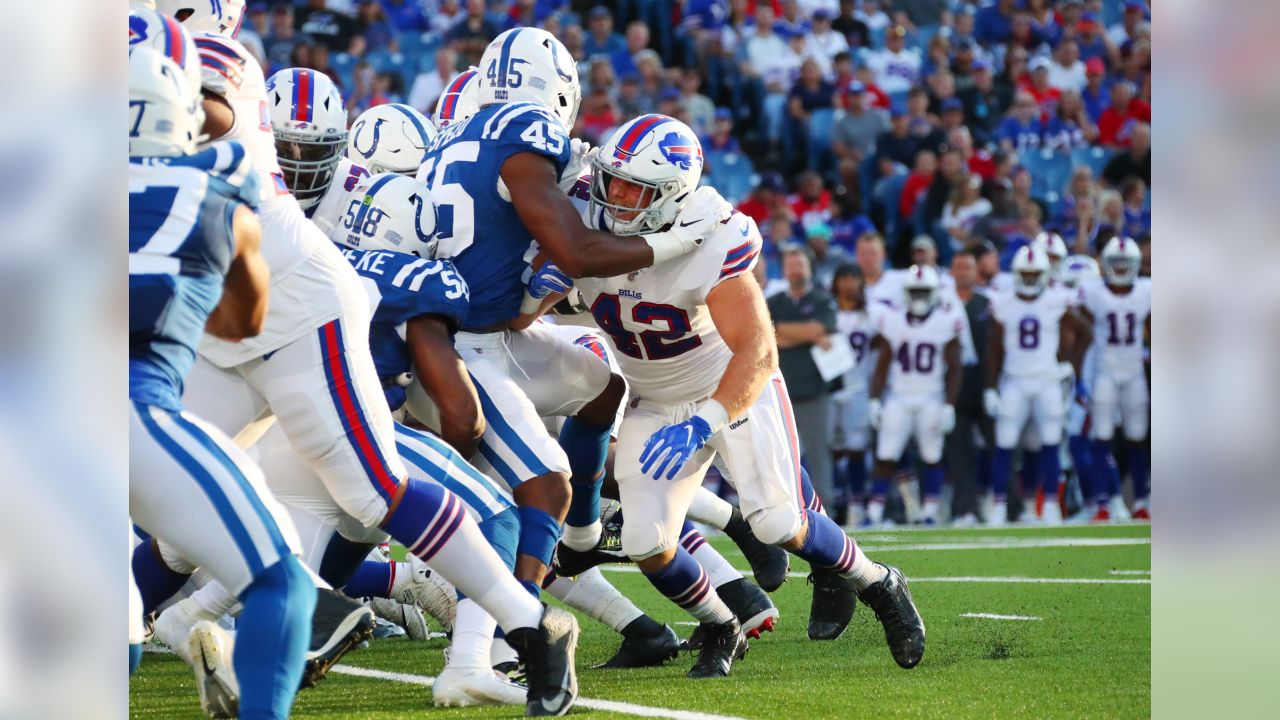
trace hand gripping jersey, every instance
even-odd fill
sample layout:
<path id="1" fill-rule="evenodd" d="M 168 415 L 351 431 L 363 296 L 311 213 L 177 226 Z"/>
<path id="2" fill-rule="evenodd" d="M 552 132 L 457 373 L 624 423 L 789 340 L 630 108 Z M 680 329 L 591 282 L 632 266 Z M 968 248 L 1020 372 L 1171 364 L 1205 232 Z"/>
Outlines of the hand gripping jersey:
<path id="1" fill-rule="evenodd" d="M 361 250 L 339 247 L 361 278 L 370 299 L 372 316 L 369 334 L 370 350 L 380 378 L 387 380 L 411 370 L 411 360 L 405 340 L 405 322 L 425 314 L 442 316 L 454 330 L 461 325 L 466 317 L 468 305 L 468 289 L 449 260 L 428 260 L 404 253 L 378 250 Z"/>
<path id="2" fill-rule="evenodd" d="M 1022 377 L 1053 374 L 1057 368 L 1061 319 L 1067 311 L 1073 296 L 1068 291 L 1050 286 L 1033 300 L 1022 299 L 1014 292 L 998 293 L 990 297 L 992 315 L 1004 328 L 1004 360 L 1003 371 L 1005 375 Z"/>
<path id="3" fill-rule="evenodd" d="M 878 325 L 878 333 L 888 342 L 891 354 L 890 368 L 887 380 L 887 389 L 896 395 L 931 394 L 941 396 L 945 388 L 944 379 L 945 362 L 944 349 L 947 343 L 960 337 L 965 330 L 964 311 L 944 297 L 923 320 L 911 318 L 905 310 L 888 311 L 881 314 Z"/>
<path id="4" fill-rule="evenodd" d="M 763 242 L 754 220 L 744 214 L 734 213 L 694 252 L 640 271 L 607 279 L 583 278 L 575 283 L 601 330 L 608 336 L 616 359 L 633 396 L 646 400 L 675 403 L 700 401 L 710 396 L 719 384 L 732 353 L 715 328 L 706 300 L 712 289 L 725 280 L 750 272 L 757 260 Z"/>
<path id="5" fill-rule="evenodd" d="M 871 341 L 877 331 L 878 316 L 882 312 L 878 305 L 868 305 L 860 310 L 837 310 L 836 322 L 837 332 L 850 343 L 857 364 L 843 376 L 843 386 L 845 390 L 864 390 L 868 386 L 870 375 L 874 367 L 875 360 L 871 348 Z"/>
<path id="6" fill-rule="evenodd" d="M 488 105 L 466 121 L 445 127 L 429 148 L 416 179 L 427 184 L 438 205 L 440 229 L 440 254 L 450 257 L 473 294 L 464 330 L 480 330 L 517 316 L 525 289 L 525 274 L 534 249 L 534 239 L 519 218 L 499 174 L 506 159 L 518 153 L 535 153 L 553 161 L 557 178 L 563 173 L 571 155 L 568 135 L 557 118 L 545 108 L 531 103 Z"/>
<path id="7" fill-rule="evenodd" d="M 351 205 L 351 200 L 363 198 L 363 192 L 355 193 L 355 189 L 362 181 L 370 176 L 370 171 L 343 156 L 339 161 L 331 181 L 320 201 L 309 210 L 309 215 L 313 222 L 334 242 L 339 242 L 339 238 L 334 235 L 334 230 L 338 227 Z"/>
<path id="8" fill-rule="evenodd" d="M 1092 316 L 1094 323 L 1094 348 L 1098 349 L 1097 370 L 1118 378 L 1142 373 L 1144 365 L 1144 338 L 1145 324 L 1151 312 L 1152 300 L 1150 279 L 1138 278 L 1129 292 L 1123 295 L 1114 293 L 1101 279 L 1092 280 L 1081 286 L 1082 303 Z"/>
<path id="9" fill-rule="evenodd" d="M 243 146 L 233 142 L 217 142 L 195 155 L 129 159 L 130 399 L 180 411 L 183 380 L 193 363 L 206 320 L 221 298 L 224 277 L 234 256 L 233 213 L 241 203 L 253 208 L 258 197 L 257 178 Z"/>

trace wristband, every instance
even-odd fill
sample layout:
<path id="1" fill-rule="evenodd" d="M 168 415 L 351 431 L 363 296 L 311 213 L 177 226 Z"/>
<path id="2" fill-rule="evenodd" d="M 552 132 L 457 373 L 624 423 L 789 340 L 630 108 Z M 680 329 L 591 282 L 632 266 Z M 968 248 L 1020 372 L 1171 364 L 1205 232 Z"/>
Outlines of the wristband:
<path id="1" fill-rule="evenodd" d="M 686 253 L 686 243 L 682 241 L 670 231 L 647 234 L 641 236 L 653 251 L 655 265 L 680 256 Z"/>
<path id="2" fill-rule="evenodd" d="M 726 409 L 717 400 L 711 399 L 700 406 L 696 414 L 704 420 L 710 427 L 713 435 L 729 423 L 730 419 Z"/>
<path id="3" fill-rule="evenodd" d="M 520 307 L 520 315 L 527 315 L 536 312 L 540 307 L 543 299 L 535 298 L 526 291 Z"/>

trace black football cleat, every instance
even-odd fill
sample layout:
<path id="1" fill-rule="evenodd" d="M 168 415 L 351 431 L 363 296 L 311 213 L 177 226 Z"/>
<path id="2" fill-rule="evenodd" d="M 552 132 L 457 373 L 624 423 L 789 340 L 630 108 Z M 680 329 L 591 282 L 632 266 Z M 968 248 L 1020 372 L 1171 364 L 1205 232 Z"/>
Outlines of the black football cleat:
<path id="1" fill-rule="evenodd" d="M 311 623 L 312 630 L 311 643 L 306 658 L 301 688 L 313 688 L 344 655 L 372 638 L 375 627 L 375 618 L 373 612 L 363 604 L 331 589 L 317 589 L 317 600 Z"/>
<path id="2" fill-rule="evenodd" d="M 719 596 L 734 613 L 747 637 L 751 639 L 758 639 L 763 631 L 772 632 L 780 614 L 767 593 L 758 586 L 743 578 L 724 583 L 716 588 L 716 592 Z"/>
<path id="3" fill-rule="evenodd" d="M 594 547 L 586 551 L 577 551 L 560 542 L 557 546 L 552 568 L 558 575 L 565 577 L 574 577 L 602 564 L 632 562 L 621 550 L 621 529 L 623 518 L 620 512 L 612 512 L 602 516 L 603 523 L 600 539 Z"/>
<path id="4" fill-rule="evenodd" d="M 576 618 L 565 610 L 545 606 L 539 628 L 520 628 L 506 634 L 507 642 L 516 649 L 525 667 L 528 688 L 526 716 L 560 716 L 566 714 L 577 699 L 578 691 L 575 662 L 576 648 L 580 630 Z"/>
<path id="5" fill-rule="evenodd" d="M 632 621 L 621 632 L 624 638 L 622 644 L 614 656 L 604 663 L 595 666 L 595 668 L 631 668 L 659 666 L 676 657 L 681 647 L 680 639 L 668 625 L 661 625 L 648 616 L 644 615 Z"/>
<path id="6" fill-rule="evenodd" d="M 913 668 L 921 661 L 925 647 L 925 627 L 911 595 L 906 579 L 896 567 L 882 565 L 888 572 L 887 578 L 858 592 L 858 598 L 872 609 L 884 627 L 886 639 L 893 657 L 899 666 L 905 669 Z"/>
<path id="7" fill-rule="evenodd" d="M 694 633 L 699 636 L 699 656 L 692 668 L 688 671 L 687 676 L 696 679 L 728 676 L 735 661 L 745 656 L 748 649 L 747 640 L 735 618 L 727 623 L 717 624 L 702 623 Z"/>
<path id="8" fill-rule="evenodd" d="M 808 582 L 813 585 L 811 612 L 807 632 L 810 640 L 835 640 L 842 635 L 852 618 L 856 605 L 855 589 L 851 581 L 844 578 L 831 570 L 814 568 L 808 577 Z"/>
<path id="9" fill-rule="evenodd" d="M 785 582 L 789 568 L 789 554 L 780 547 L 765 544 L 756 537 L 738 508 L 734 508 L 731 518 L 724 530 L 743 553 L 751 567 L 757 585 L 767 592 L 774 592 Z"/>

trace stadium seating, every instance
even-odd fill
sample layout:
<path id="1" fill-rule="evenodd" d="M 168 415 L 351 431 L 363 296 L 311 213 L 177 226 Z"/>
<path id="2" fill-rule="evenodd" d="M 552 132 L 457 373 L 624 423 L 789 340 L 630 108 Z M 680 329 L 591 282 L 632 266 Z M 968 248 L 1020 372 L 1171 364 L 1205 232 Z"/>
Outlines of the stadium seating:
<path id="1" fill-rule="evenodd" d="M 1019 156 L 1021 164 L 1027 168 L 1032 177 L 1032 195 L 1045 201 L 1051 205 L 1057 202 L 1063 188 L 1069 179 L 1072 169 L 1071 157 L 1046 148 L 1038 148 L 1024 151 Z"/>
<path id="2" fill-rule="evenodd" d="M 1090 167 L 1095 178 L 1100 177 L 1103 169 L 1114 153 L 1110 149 L 1099 146 L 1091 146 L 1075 149 L 1071 155 L 1071 162 L 1073 169 L 1085 165 Z"/>

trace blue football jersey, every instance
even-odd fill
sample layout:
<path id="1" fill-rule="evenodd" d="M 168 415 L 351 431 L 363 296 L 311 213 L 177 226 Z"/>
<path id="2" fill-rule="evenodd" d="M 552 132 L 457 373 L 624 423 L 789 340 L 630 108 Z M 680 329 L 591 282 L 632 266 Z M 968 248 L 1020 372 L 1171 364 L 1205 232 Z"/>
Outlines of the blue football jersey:
<path id="1" fill-rule="evenodd" d="M 404 253 L 378 250 L 358 250 L 339 245 L 340 249 L 364 281 L 372 302 L 373 312 L 369 336 L 370 349 L 380 378 L 389 379 L 412 369 L 405 337 L 405 322 L 423 315 L 441 315 L 454 330 L 462 325 L 468 313 L 469 289 L 449 260 L 428 260 Z"/>
<path id="2" fill-rule="evenodd" d="M 438 205 L 441 255 L 449 256 L 473 293 L 464 331 L 481 329 L 518 316 L 525 285 L 524 278 L 534 240 L 518 216 L 512 203 L 499 192 L 500 171 L 507 158 L 524 151 L 545 156 L 554 161 L 557 178 L 564 170 L 570 158 L 570 140 L 560 121 L 546 109 L 533 103 L 512 103 L 487 106 L 463 123 L 447 126 L 429 147 L 417 179 L 427 184 Z"/>
<path id="3" fill-rule="evenodd" d="M 190 156 L 131 158 L 129 168 L 130 399 L 180 411 L 183 380 L 193 363 L 207 318 L 221 298 L 224 277 L 234 256 L 233 213 L 241 203 L 254 208 L 259 188 L 244 148 L 236 142 L 221 142 Z"/>

